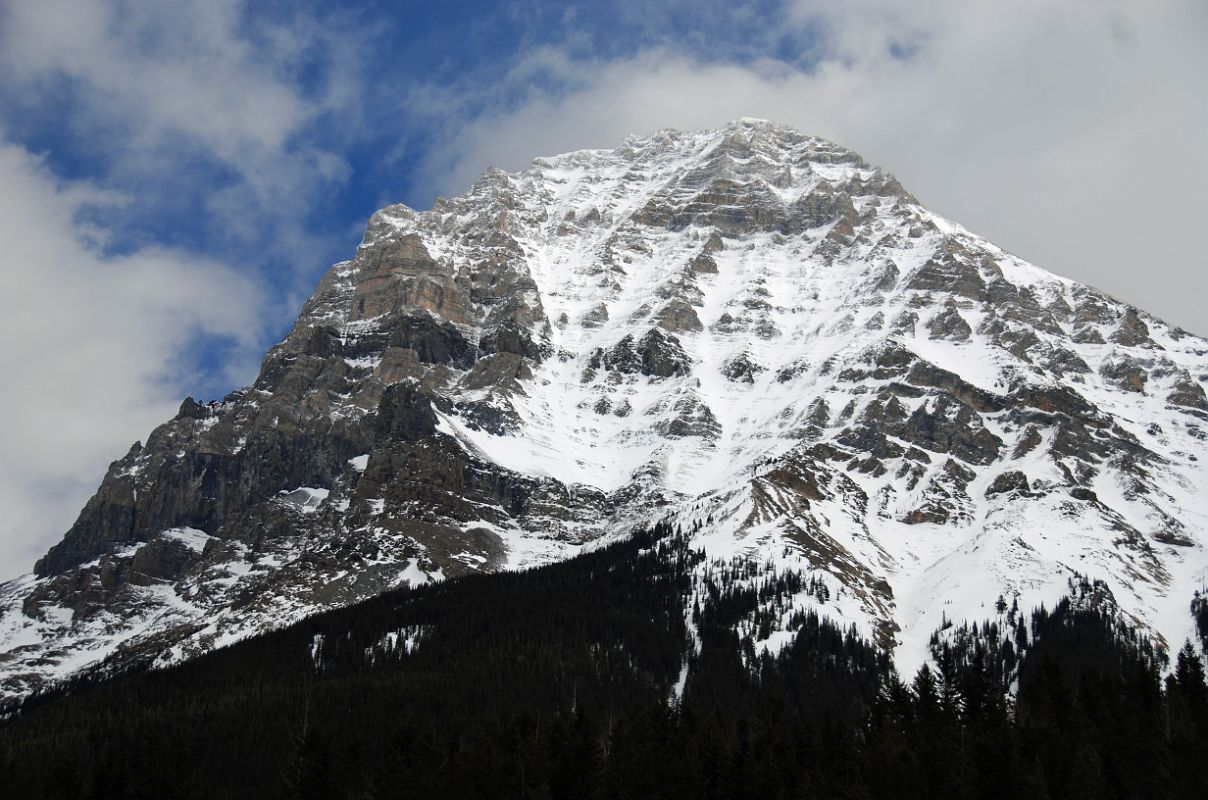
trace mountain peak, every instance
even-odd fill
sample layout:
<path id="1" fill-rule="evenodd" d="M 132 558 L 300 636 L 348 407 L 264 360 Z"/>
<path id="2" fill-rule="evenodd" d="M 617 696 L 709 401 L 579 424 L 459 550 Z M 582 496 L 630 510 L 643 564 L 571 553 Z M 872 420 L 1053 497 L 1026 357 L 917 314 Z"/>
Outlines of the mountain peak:
<path id="1" fill-rule="evenodd" d="M 837 145 L 764 120 L 741 119 L 707 132 L 658 131 L 617 146 L 537 159 L 521 173 L 489 169 L 469 192 L 421 212 L 394 205 L 373 215 L 357 253 L 325 274 L 288 336 L 268 353 L 253 388 L 168 422 L 113 466 L 78 521 L 29 578 L 0 590 L 0 685 L 15 695 L 102 657 L 173 660 L 400 584 L 561 559 L 661 517 L 689 530 L 713 559 L 770 559 L 829 585 L 823 614 L 867 632 L 909 669 L 945 618 L 974 614 L 1001 592 L 1035 604 L 1061 596 L 1075 573 L 1109 581 L 1121 612 L 1170 643 L 1189 634 L 1191 591 L 1208 580 L 1206 478 L 1198 458 L 1208 421 L 1206 343 L 1100 293 L 1032 266 L 922 207 L 890 176 Z"/>
<path id="2" fill-rule="evenodd" d="M 756 158 L 792 164 L 849 162 L 867 168 L 863 159 L 851 151 L 825 139 L 804 134 L 792 126 L 755 118 L 740 118 L 721 127 L 686 131 L 669 128 L 659 130 L 647 135 L 627 137 L 619 148 L 576 151 L 557 158 L 589 159 L 608 154 L 641 162 L 667 157 L 685 158 L 726 155 L 732 158 Z M 537 159 L 537 163 L 546 163 L 555 159 Z"/>

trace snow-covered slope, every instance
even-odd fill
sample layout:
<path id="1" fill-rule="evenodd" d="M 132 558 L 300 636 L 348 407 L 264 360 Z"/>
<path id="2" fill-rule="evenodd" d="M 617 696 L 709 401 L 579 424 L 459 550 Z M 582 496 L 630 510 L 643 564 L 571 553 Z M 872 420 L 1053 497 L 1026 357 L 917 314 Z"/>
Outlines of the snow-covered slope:
<path id="1" fill-rule="evenodd" d="M 926 656 L 926 639 L 946 619 L 989 616 L 997 595 L 1051 603 L 1075 572 L 1107 581 L 1122 611 L 1171 645 L 1190 635 L 1192 592 L 1208 583 L 1208 474 L 1206 470 L 1208 343 L 1082 285 L 1040 270 L 923 208 L 892 178 L 841 147 L 762 120 L 740 120 L 720 130 L 632 137 L 619 147 L 539 159 L 518 175 L 489 170 L 470 192 L 421 212 L 393 205 L 373 216 L 356 258 L 331 268 L 285 341 L 268 353 L 257 385 L 209 406 L 193 403 L 115 465 L 81 519 L 31 575 L 0 587 L 0 680 L 11 695 L 106 657 L 175 658 L 406 582 L 567 557 L 592 543 L 666 516 L 692 528 L 711 556 L 773 559 L 828 583 L 830 591 L 799 598 L 890 646 L 907 670 Z"/>

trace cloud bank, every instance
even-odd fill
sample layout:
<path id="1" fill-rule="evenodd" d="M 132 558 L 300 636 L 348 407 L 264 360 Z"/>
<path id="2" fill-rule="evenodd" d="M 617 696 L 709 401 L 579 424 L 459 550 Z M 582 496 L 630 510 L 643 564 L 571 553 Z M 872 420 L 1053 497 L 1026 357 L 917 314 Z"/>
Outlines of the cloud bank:
<path id="1" fill-rule="evenodd" d="M 0 419 L 4 419 L 3 456 L 0 460 L 0 508 L 4 508 L 0 563 L 29 566 L 47 540 L 66 530 L 112 460 L 175 411 L 180 399 L 175 363 L 185 346 L 200 334 L 227 338 L 235 345 L 236 364 L 257 345 L 259 296 L 256 285 L 230 267 L 167 248 L 147 247 L 125 256 L 105 257 L 92 235 L 101 233 L 79 222 L 81 212 L 95 204 L 121 201 L 79 184 L 64 184 L 49 174 L 42 162 L 19 146 L 3 143 L 0 148 L 0 284 L 0 334 L 7 344 L 0 352 L 5 389 L 0 395 Z"/>
<path id="2" fill-rule="evenodd" d="M 307 263 L 328 247 L 307 223 L 327 190 L 346 176 L 346 161 L 308 133 L 349 98 L 343 69 L 325 69 L 323 81 L 302 82 L 297 73 L 326 58 L 324 49 L 335 34 L 303 16 L 278 23 L 250 21 L 241 2 L 139 4 L 98 0 L 47 0 L 0 6 L 0 256 L 0 374 L 5 375 L 0 411 L 6 429 L 0 448 L 0 580 L 22 572 L 69 527 L 111 462 L 173 413 L 186 393 L 218 394 L 250 380 L 266 343 L 296 312 L 320 265 Z"/>

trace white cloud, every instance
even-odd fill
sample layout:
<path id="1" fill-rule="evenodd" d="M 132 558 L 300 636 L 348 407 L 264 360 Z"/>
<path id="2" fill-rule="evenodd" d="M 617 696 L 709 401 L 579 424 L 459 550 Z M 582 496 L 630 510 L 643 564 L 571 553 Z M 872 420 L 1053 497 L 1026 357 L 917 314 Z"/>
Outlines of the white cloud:
<path id="1" fill-rule="evenodd" d="M 0 127 L 0 331 L 6 343 L 0 362 L 5 381 L 0 410 L 6 429 L 0 445 L 0 579 L 22 571 L 69 526 L 113 459 L 171 415 L 191 386 L 248 382 L 269 334 L 295 314 L 325 248 L 306 220 L 326 190 L 345 179 L 349 168 L 340 154 L 321 148 L 307 135 L 320 120 L 357 97 L 349 72 L 356 60 L 331 57 L 348 49 L 331 46 L 344 32 L 300 13 L 274 23 L 250 19 L 242 1 L 137 3 L 123 0 L 47 0 L 0 5 L 0 71 L 8 118 Z M 58 127 L 63 133 L 49 138 L 95 178 L 94 184 L 60 180 L 15 134 Z M 211 335 L 235 340 L 222 376 L 178 374 L 195 349 Z M 181 230 L 228 256 L 225 262 L 176 247 L 148 244 L 143 219 L 156 237 Z M 266 295 L 266 263 L 297 264 L 294 276 L 275 276 L 289 297 Z"/>
<path id="2" fill-rule="evenodd" d="M 286 139 L 314 110 L 314 106 L 298 97 L 276 72 L 276 64 L 251 44 L 237 35 L 243 3 L 221 0 L 191 4 L 171 3 L 134 4 L 99 0 L 43 0 L 37 3 L 13 3 L 5 11 L 4 62 L 17 78 L 59 76 L 84 81 L 90 90 L 80 95 L 88 114 L 126 121 L 122 128 L 134 137 L 131 150 L 158 146 L 165 136 L 187 136 L 233 163 L 249 162 L 258 148 L 280 149 Z"/>
<path id="3" fill-rule="evenodd" d="M 1026 0 L 1010 4 L 954 0 L 925 4 L 863 0 L 842 4 L 792 3 L 778 23 L 816 32 L 809 69 L 778 61 L 737 64 L 714 63 L 668 46 L 613 61 L 578 60 L 564 51 L 538 51 L 489 90 L 520 99 L 478 111 L 487 93 L 468 98 L 430 90 L 425 103 L 456 133 L 428 162 L 429 181 L 443 194 L 461 191 L 489 164 L 518 169 L 536 155 L 615 144 L 627 134 L 664 127 L 701 128 L 746 115 L 768 117 L 838 141 L 897 174 L 925 204 L 1044 267 L 1101 288 L 1200 334 L 1208 334 L 1208 271 L 1199 237 L 1198 216 L 1208 178 L 1208 150 L 1201 141 L 1208 126 L 1208 6 L 1195 0 L 1159 0 L 1141 5 L 1118 1 Z M 533 71 L 540 71 L 557 90 L 532 89 Z"/>
<path id="4" fill-rule="evenodd" d="M 316 147 L 306 135 L 319 120 L 356 102 L 355 56 L 350 56 L 345 30 L 301 14 L 272 22 L 250 18 L 245 0 L 140 3 L 121 0 L 45 0 L 37 3 L 13 3 L 0 8 L 0 66 L 15 102 L 35 113 L 50 114 L 74 135 L 71 147 L 94 158 L 107 182 L 136 188 L 166 206 L 186 204 L 189 193 L 205 191 L 201 211 L 216 240 L 239 246 L 269 238 L 277 251 L 299 259 L 322 249 L 304 219 L 322 193 L 347 178 L 350 169 L 340 153 Z M 67 114 L 55 92 L 65 86 L 70 108 Z M 49 106 L 39 105 L 44 93 L 56 98 Z M 308 70 L 322 77 L 300 77 Z"/>
<path id="5" fill-rule="evenodd" d="M 122 257 L 105 258 L 89 240 L 98 232 L 76 223 L 80 212 L 90 204 L 115 200 L 86 186 L 57 181 L 40 160 L 18 145 L 0 143 L 0 337 L 0 374 L 5 377 L 0 409 L 5 431 L 0 444 L 0 578 L 29 569 L 34 557 L 67 529 L 111 461 L 173 413 L 181 398 L 181 380 L 168 367 L 199 333 L 233 337 L 240 355 L 231 366 L 247 372 L 260 334 L 256 285 L 229 267 L 166 248 L 147 248 Z"/>

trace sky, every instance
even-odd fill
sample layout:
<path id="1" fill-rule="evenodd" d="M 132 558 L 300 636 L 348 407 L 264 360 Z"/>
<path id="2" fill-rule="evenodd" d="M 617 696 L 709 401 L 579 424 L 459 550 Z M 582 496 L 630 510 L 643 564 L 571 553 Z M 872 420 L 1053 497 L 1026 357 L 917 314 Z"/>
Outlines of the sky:
<path id="1" fill-rule="evenodd" d="M 536 156 L 617 144 L 630 133 L 713 127 L 742 116 L 765 117 L 836 141 L 895 174 L 923 204 L 1044 268 L 1099 288 L 1192 332 L 1208 336 L 1208 265 L 1201 242 L 1208 170 L 1208 4 L 1201 0 L 972 0 L 808 2 L 804 0 L 549 3 L 289 2 L 282 0 L 0 0 L 0 420 L 0 579 L 21 574 L 69 527 L 111 463 L 175 412 L 184 396 L 213 400 L 254 379 L 261 355 L 280 338 L 328 265 L 351 257 L 370 213 L 391 202 L 427 209 L 435 197 L 459 194 L 489 165 L 521 170 Z"/>

